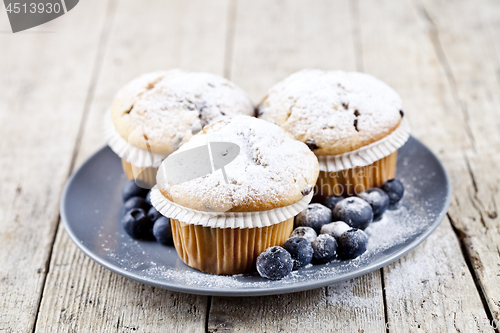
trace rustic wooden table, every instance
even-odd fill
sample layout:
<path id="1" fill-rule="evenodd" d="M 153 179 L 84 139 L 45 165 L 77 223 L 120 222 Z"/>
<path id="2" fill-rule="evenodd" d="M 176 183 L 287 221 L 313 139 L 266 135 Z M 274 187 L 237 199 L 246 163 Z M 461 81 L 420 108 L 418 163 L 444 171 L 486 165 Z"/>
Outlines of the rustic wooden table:
<path id="1" fill-rule="evenodd" d="M 500 176 L 500 2 L 492 0 L 336 1 L 197 0 L 183 1 L 85 0 L 65 16 L 24 33 L 12 34 L 3 8 L 0 12 L 0 332 L 208 332 L 223 331 L 264 332 L 324 331 L 369 332 L 498 332 L 494 323 L 500 320 L 500 233 L 498 212 Z M 316 290 L 276 296 L 245 298 L 204 297 L 162 290 L 128 280 L 94 263 L 71 242 L 59 220 L 59 202 L 65 181 L 82 162 L 104 144 L 100 121 L 118 88 L 141 73 L 177 67 L 225 75 L 245 89 L 256 103 L 273 83 L 304 67 L 365 71 L 395 87 L 402 97 L 414 135 L 428 145 L 442 160 L 451 176 L 453 192 L 449 213 L 429 239 L 399 261 L 365 276 Z"/>

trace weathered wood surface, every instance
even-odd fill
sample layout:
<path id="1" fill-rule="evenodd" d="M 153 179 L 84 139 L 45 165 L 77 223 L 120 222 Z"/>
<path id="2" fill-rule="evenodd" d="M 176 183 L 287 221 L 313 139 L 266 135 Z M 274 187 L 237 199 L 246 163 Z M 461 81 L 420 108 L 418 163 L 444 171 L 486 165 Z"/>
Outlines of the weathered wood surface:
<path id="1" fill-rule="evenodd" d="M 454 191 L 454 199 L 450 208 L 449 215 L 463 240 L 466 254 L 471 262 L 479 282 L 480 289 L 484 292 L 488 307 L 496 321 L 500 323 L 500 228 L 498 212 L 500 180 L 498 163 L 500 154 L 500 78 L 499 74 L 500 66 L 500 5 L 493 1 L 459 1 L 453 5 L 438 1 L 423 1 L 422 8 L 426 11 L 428 19 L 436 34 L 437 41 L 442 48 L 442 57 L 446 64 L 451 87 L 459 103 L 466 122 L 466 130 L 473 147 L 463 152 L 463 161 L 453 166 L 453 177 L 460 180 Z"/>
<path id="2" fill-rule="evenodd" d="M 59 202 L 63 186 L 68 177 L 78 130 L 84 109 L 87 92 L 91 84 L 91 74 L 99 44 L 99 38 L 104 20 L 106 3 L 102 1 L 88 1 L 79 8 L 80 14 L 71 18 L 64 17 L 32 30 L 16 35 L 10 33 L 6 12 L 2 8 L 0 23 L 0 121 L 0 167 L 2 171 L 0 179 L 0 332 L 32 332 L 35 321 L 47 271 L 59 215 Z"/>
<path id="3" fill-rule="evenodd" d="M 188 3 L 173 1 L 153 2 L 139 2 L 132 0 L 114 3 L 114 11 L 109 14 L 109 36 L 106 40 L 96 83 L 77 156 L 76 165 L 80 164 L 93 152 L 104 145 L 101 127 L 104 114 L 108 109 L 116 90 L 122 85 L 142 73 L 169 68 L 181 67 L 223 74 L 227 7 L 227 1 L 208 1 L 202 0 Z M 204 332 L 208 297 L 166 291 L 141 284 L 119 276 L 98 265 L 83 254 L 71 241 L 61 225 L 54 246 L 49 272 L 37 322 L 36 332 L 64 332 L 68 331 L 87 332 L 126 332 L 130 331 L 145 332 Z"/>
<path id="4" fill-rule="evenodd" d="M 348 1 L 318 1 L 313 4 L 301 1 L 275 2 L 260 0 L 238 2 L 235 17 L 233 51 L 230 67 L 231 79 L 245 89 L 256 102 L 263 98 L 267 90 L 275 83 L 291 73 L 306 68 L 342 68 L 346 70 L 356 70 L 356 56 L 354 47 L 353 24 Z M 377 271 L 361 278 L 324 288 L 293 294 L 251 298 L 230 298 L 212 297 L 208 326 L 208 332 L 232 331 L 239 332 L 289 332 L 294 331 L 307 332 L 313 329 L 319 331 L 330 331 L 336 329 L 342 329 L 346 331 L 385 332 L 385 323 L 380 272 Z"/>
<path id="5" fill-rule="evenodd" d="M 500 264 L 498 206 L 500 135 L 500 76 L 500 5 L 492 0 L 462 0 L 451 2 L 435 0 L 375 1 L 221 1 L 85 1 L 64 17 L 34 30 L 57 31 L 51 34 L 0 34 L 0 124 L 1 170 L 13 170 L 2 175 L 0 203 L 0 332 L 35 331 L 105 332 L 196 331 L 320 331 L 384 332 L 388 328 L 389 332 L 491 332 L 490 319 L 500 320 Z M 401 94 L 414 135 L 432 148 L 444 162 L 453 183 L 453 196 L 449 216 L 429 239 L 408 255 L 381 270 L 353 280 L 306 292 L 246 299 L 196 296 L 160 290 L 122 278 L 92 262 L 73 245 L 60 225 L 55 240 L 60 192 L 73 164 L 77 166 L 104 143 L 100 129 L 103 115 L 118 87 L 142 72 L 179 67 L 225 75 L 247 90 L 256 103 L 271 85 L 291 73 L 306 67 L 365 71 L 387 82 Z M 5 20 L 0 21 L 0 30 L 9 30 Z"/>
<path id="6" fill-rule="evenodd" d="M 409 1 L 394 2 L 382 1 L 375 3 L 368 1 L 360 1 L 358 7 L 361 45 L 364 70 L 380 78 L 395 88 L 403 97 L 405 113 L 410 119 L 414 133 L 436 152 L 447 166 L 462 161 L 463 157 L 453 155 L 458 151 L 463 151 L 472 148 L 466 130 L 467 119 L 460 113 L 451 120 L 449 108 L 459 110 L 460 106 L 453 93 L 436 49 L 434 35 L 419 4 Z M 460 246 L 446 217 L 438 230 L 422 245 L 413 252 L 384 269 L 384 276 L 388 326 L 395 332 L 431 331 L 452 332 L 459 330 L 470 332 L 477 331 L 491 331 L 488 315 L 483 306 L 472 276 L 462 255 Z"/>

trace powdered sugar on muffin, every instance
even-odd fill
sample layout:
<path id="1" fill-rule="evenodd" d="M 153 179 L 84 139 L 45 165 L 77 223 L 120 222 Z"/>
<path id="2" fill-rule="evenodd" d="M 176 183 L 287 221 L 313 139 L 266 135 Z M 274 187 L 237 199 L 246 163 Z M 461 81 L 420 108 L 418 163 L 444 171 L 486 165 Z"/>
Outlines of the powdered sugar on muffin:
<path id="1" fill-rule="evenodd" d="M 117 94 L 112 107 L 112 120 L 119 134 L 132 145 L 145 150 L 149 148 L 152 152 L 162 154 L 171 154 L 198 132 L 206 125 L 227 116 L 242 114 L 251 116 L 254 112 L 254 106 L 244 91 L 227 79 L 211 74 L 185 71 L 177 69 L 168 71 L 144 74 L 123 87 Z"/>
<path id="2" fill-rule="evenodd" d="M 225 183 L 221 170 L 177 185 L 172 185 L 165 179 L 161 167 L 157 177 L 159 187 L 163 195 L 172 201 L 183 206 L 198 210 L 213 211 L 247 212 L 268 210 L 293 204 L 297 202 L 310 192 L 316 181 L 319 171 L 317 159 L 305 144 L 292 139 L 289 135 L 276 125 L 249 116 L 235 116 L 215 123 L 206 127 L 203 131 L 192 137 L 190 141 L 181 147 L 176 153 L 204 145 L 208 142 L 231 142 L 237 144 L 240 148 L 240 154 L 230 163 L 225 168 L 229 183 Z"/>
<path id="3" fill-rule="evenodd" d="M 370 75 L 356 72 L 326 71 L 307 69 L 293 74 L 272 87 L 258 108 L 259 118 L 276 124 L 286 130 L 296 139 L 308 144 L 316 155 L 330 155 L 339 154 L 354 150 L 381 139 L 391 133 L 400 124 L 402 103 L 398 94 L 386 84 Z"/>

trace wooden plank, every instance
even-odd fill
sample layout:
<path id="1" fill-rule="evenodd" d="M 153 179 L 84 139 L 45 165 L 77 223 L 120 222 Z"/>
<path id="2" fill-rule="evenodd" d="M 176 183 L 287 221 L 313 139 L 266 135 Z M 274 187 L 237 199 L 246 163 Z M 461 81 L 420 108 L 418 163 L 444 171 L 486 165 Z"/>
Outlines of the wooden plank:
<path id="1" fill-rule="evenodd" d="M 466 125 L 468 115 L 460 110 L 460 104 L 447 77 L 446 68 L 440 60 L 428 24 L 420 11 L 409 1 L 394 2 L 382 1 L 375 3 L 368 1 L 360 1 L 359 8 L 361 45 L 365 70 L 393 86 L 403 97 L 405 113 L 412 123 L 412 132 L 424 141 L 442 158 L 451 174 L 453 186 L 457 186 L 457 177 L 464 177 L 462 172 L 457 173 L 456 166 L 464 166 L 463 151 L 473 149 L 473 140 Z M 476 288 L 473 278 L 450 226 L 447 218 L 432 237 L 406 257 L 384 269 L 384 281 L 386 289 L 387 317 L 390 328 L 395 332 L 422 331 L 455 331 L 460 329 L 470 331 L 492 331 L 487 324 L 489 319 Z M 463 200 L 455 191 L 454 200 Z"/>
<path id="2" fill-rule="evenodd" d="M 193 70 L 203 70 L 222 75 L 224 66 L 224 52 L 228 1 L 207 1 L 203 0 L 186 2 L 168 1 L 139 1 L 129 0 L 118 3 L 103 62 L 101 73 L 97 82 L 91 108 L 86 121 L 76 164 L 80 164 L 91 154 L 105 144 L 102 132 L 102 120 L 117 89 L 136 76 L 150 71 L 180 67 Z M 71 242 L 64 229 L 59 227 L 36 328 L 36 332 L 65 332 L 69 331 L 86 332 L 155 332 L 159 331 L 176 332 L 204 332 L 208 298 L 156 289 L 121 277 L 103 268 L 89 259 Z"/>
<path id="3" fill-rule="evenodd" d="M 289 294 L 246 298 L 212 297 L 208 327 L 208 332 L 312 332 L 329 332 L 333 331 L 354 332 L 385 332 L 384 312 L 380 273 L 377 271 L 358 278 L 317 289 Z"/>
<path id="4" fill-rule="evenodd" d="M 349 2 L 345 1 L 332 2 L 323 0 L 310 3 L 298 0 L 290 1 L 275 1 L 271 2 L 263 0 L 253 1 L 238 1 L 235 26 L 235 36 L 230 74 L 231 79 L 243 87 L 256 102 L 260 101 L 270 87 L 292 73 L 305 68 L 356 70 L 356 56 L 354 48 L 353 31 Z"/>
<path id="5" fill-rule="evenodd" d="M 120 276 L 95 263 L 81 252 L 72 242 L 61 226 L 58 233 L 36 328 L 36 332 L 172 332 L 204 332 L 207 303 L 207 297 L 171 292 L 142 284 Z"/>
<path id="6" fill-rule="evenodd" d="M 434 233 L 423 244 L 400 260 L 384 268 L 385 290 L 388 318 L 389 331 L 400 332 L 494 332 L 485 313 L 484 309 L 466 263 L 461 256 L 459 243 L 451 227 L 447 217 Z"/>
<path id="7" fill-rule="evenodd" d="M 58 220 L 59 200 L 64 182 L 67 178 L 92 72 L 105 15 L 106 1 L 90 1 L 84 1 L 69 14 L 36 28 L 16 34 L 11 34 L 5 11 L 1 10 L 0 29 L 1 60 L 0 65 L 0 122 L 2 126 L 0 133 L 0 167 L 2 171 L 0 178 L 0 332 L 32 332 L 45 278 Z"/>
<path id="8" fill-rule="evenodd" d="M 467 116 L 466 123 L 474 144 L 474 149 L 467 151 L 464 155 L 465 161 L 457 168 L 455 194 L 456 198 L 452 203 L 450 214 L 453 223 L 463 239 L 467 254 L 471 262 L 490 311 L 494 320 L 500 323 L 500 277 L 498 273 L 500 264 L 500 231 L 498 227 L 498 217 L 500 177 L 498 173 L 498 155 L 500 151 L 500 135 L 498 129 L 500 125 L 500 103 L 498 70 L 500 63 L 498 51 L 500 46 L 499 36 L 500 32 L 500 5 L 493 1 L 458 1 L 452 5 L 445 2 L 433 1 L 424 1 L 421 6 L 437 37 L 436 42 L 442 50 L 444 60 L 448 66 L 449 80 L 453 82 L 453 88 L 464 112 Z"/>
<path id="9" fill-rule="evenodd" d="M 300 1 L 272 2 L 262 1 L 239 1 L 236 9 L 232 61 L 230 70 L 231 78 L 245 89 L 255 101 L 260 101 L 271 86 L 291 73 L 308 67 L 312 68 L 356 70 L 356 58 L 349 2 L 316 1 L 312 3 Z M 230 331 L 240 332 L 301 331 L 332 331 L 336 329 L 360 332 L 385 332 L 385 327 L 380 270 L 363 277 L 324 288 L 291 294 L 252 298 L 228 298 L 212 297 L 208 326 L 209 332 Z"/>

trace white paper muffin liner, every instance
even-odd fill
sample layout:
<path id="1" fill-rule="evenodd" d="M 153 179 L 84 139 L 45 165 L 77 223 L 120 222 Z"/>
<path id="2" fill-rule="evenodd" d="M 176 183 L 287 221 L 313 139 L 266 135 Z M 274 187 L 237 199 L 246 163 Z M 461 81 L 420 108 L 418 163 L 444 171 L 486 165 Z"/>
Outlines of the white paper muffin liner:
<path id="1" fill-rule="evenodd" d="M 337 155 L 325 155 L 317 156 L 319 163 L 320 171 L 333 172 L 359 167 L 367 166 L 393 153 L 405 144 L 410 135 L 410 130 L 408 122 L 404 117 L 399 126 L 389 135 L 377 141 L 353 151 Z"/>
<path id="2" fill-rule="evenodd" d="M 157 186 L 153 187 L 151 194 L 151 201 L 153 205 L 162 215 L 178 220 L 187 224 L 192 224 L 215 228 L 257 228 L 269 226 L 282 222 L 295 216 L 306 208 L 313 196 L 313 191 L 299 201 L 294 204 L 287 206 L 265 211 L 247 212 L 208 212 L 200 211 L 185 207 L 172 202 L 163 196 Z"/>
<path id="3" fill-rule="evenodd" d="M 120 135 L 113 124 L 110 111 L 107 111 L 104 120 L 104 132 L 107 143 L 114 153 L 134 166 L 144 168 L 149 167 L 153 167 L 157 168 L 168 155 L 153 153 L 149 151 L 141 149 L 130 144 Z"/>

